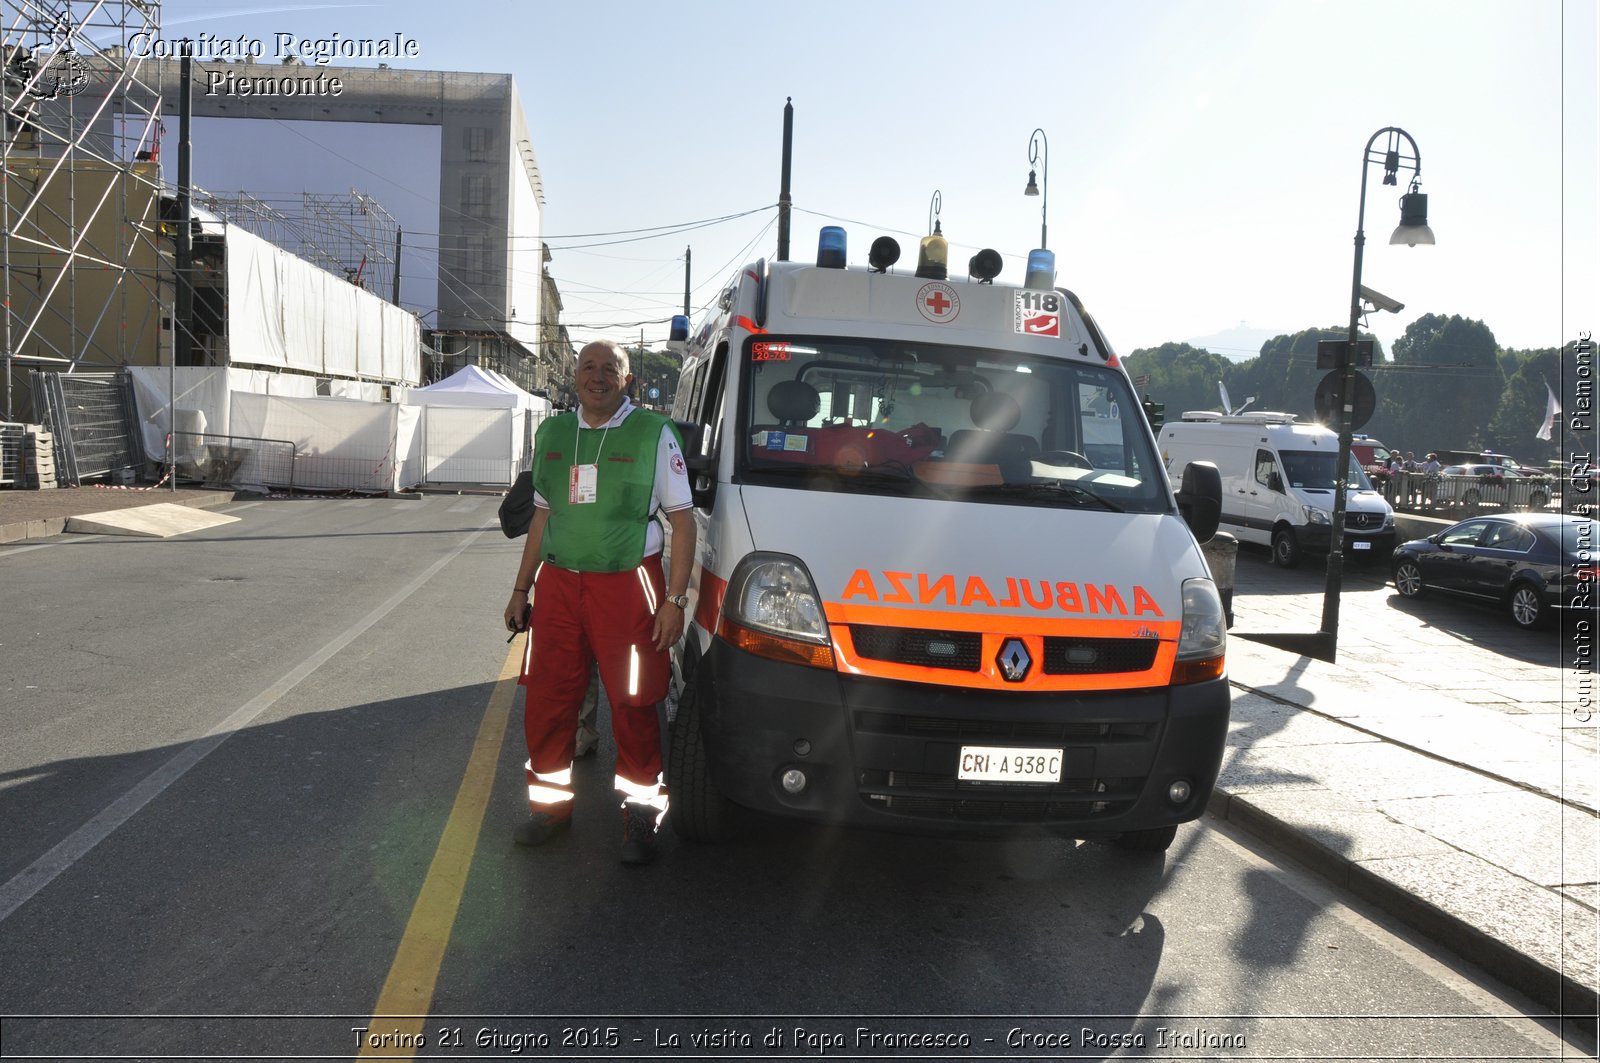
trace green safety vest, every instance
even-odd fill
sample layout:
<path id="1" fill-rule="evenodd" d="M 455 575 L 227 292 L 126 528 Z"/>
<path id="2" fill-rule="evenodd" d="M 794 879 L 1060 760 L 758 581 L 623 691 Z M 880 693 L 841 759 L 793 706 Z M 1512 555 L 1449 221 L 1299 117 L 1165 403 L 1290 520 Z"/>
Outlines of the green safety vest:
<path id="1" fill-rule="evenodd" d="M 643 556 L 647 524 L 653 515 L 650 510 L 661 428 L 673 422 L 661 414 L 636 407 L 620 424 L 607 429 L 578 428 L 578 411 L 569 412 L 544 419 L 535 436 L 532 476 L 534 487 L 551 508 L 541 544 L 544 559 L 561 567 L 584 572 L 620 572 L 637 567 Z M 569 500 L 572 468 L 585 464 L 597 464 L 597 502 L 573 505 Z"/>

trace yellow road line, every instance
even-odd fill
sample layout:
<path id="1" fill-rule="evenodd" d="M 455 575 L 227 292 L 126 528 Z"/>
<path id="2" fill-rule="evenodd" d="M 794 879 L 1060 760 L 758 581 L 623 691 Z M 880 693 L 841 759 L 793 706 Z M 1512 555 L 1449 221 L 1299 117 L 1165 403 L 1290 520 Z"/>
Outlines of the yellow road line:
<path id="1" fill-rule="evenodd" d="M 436 982 L 474 856 L 520 674 L 522 647 L 509 652 L 486 708 L 458 794 L 367 1028 L 374 1034 L 396 1034 L 380 1047 L 368 1040 L 356 1058 L 401 1058 L 413 1056 L 416 1048 L 396 1047 L 417 1044 L 430 1010 Z"/>

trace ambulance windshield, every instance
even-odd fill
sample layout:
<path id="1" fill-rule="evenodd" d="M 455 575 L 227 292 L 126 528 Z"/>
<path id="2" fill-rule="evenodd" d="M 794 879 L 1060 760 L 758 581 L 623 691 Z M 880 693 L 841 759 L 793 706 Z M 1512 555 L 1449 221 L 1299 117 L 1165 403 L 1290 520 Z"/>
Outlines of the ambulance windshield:
<path id="1" fill-rule="evenodd" d="M 895 340 L 766 335 L 750 338 L 744 351 L 740 474 L 749 481 L 813 489 L 995 499 L 1144 512 L 1168 511 L 1173 504 L 1136 399 L 1124 373 L 1090 361 L 1046 358 L 995 349 L 916 344 Z"/>

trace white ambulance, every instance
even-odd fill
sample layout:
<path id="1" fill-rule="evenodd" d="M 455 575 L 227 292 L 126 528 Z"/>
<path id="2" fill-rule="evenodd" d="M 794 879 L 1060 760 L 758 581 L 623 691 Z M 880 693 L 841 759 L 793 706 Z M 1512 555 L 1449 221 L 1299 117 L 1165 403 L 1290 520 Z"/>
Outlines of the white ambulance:
<path id="1" fill-rule="evenodd" d="M 1213 462 L 1221 475 L 1222 496 L 1221 525 L 1243 541 L 1269 546 L 1274 562 L 1284 567 L 1297 567 L 1308 550 L 1326 553 L 1330 546 L 1339 436 L 1321 424 L 1299 422 L 1295 414 L 1266 411 L 1226 415 L 1211 411 L 1190 411 L 1162 427 L 1157 443 L 1170 474 L 1179 476 L 1190 461 Z M 1352 452 L 1347 479 L 1344 549 L 1352 558 L 1388 560 L 1397 541 L 1393 508 L 1373 487 Z"/>
<path id="2" fill-rule="evenodd" d="M 676 702 L 667 771 L 673 827 L 691 840 L 723 840 L 734 830 L 738 809 L 838 823 L 920 831 L 991 832 L 1030 828 L 1158 851 L 1205 808 L 1220 765 L 1229 716 L 1223 606 L 1197 542 L 1216 530 L 1217 474 L 1196 465 L 1175 497 L 1127 374 L 1075 296 L 1034 273 L 1022 287 L 993 281 L 1000 256 L 982 251 L 971 264 L 989 278 L 950 279 L 937 261 L 895 272 L 887 237 L 874 244 L 870 267 L 846 266 L 843 230 L 825 228 L 816 263 L 764 260 L 743 269 L 680 349 L 685 358 L 673 416 L 685 430 L 699 535 L 688 630 L 674 653 Z"/>

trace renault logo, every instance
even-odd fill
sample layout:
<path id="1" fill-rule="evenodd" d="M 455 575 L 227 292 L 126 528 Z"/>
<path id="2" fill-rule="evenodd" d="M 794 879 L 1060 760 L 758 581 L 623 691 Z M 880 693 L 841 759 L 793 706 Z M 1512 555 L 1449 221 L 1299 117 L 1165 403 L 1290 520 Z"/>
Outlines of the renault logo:
<path id="1" fill-rule="evenodd" d="M 1005 640 L 995 660 L 1005 681 L 1015 683 L 1024 681 L 1031 667 L 1031 658 L 1023 641 L 1019 638 L 1012 637 Z"/>

